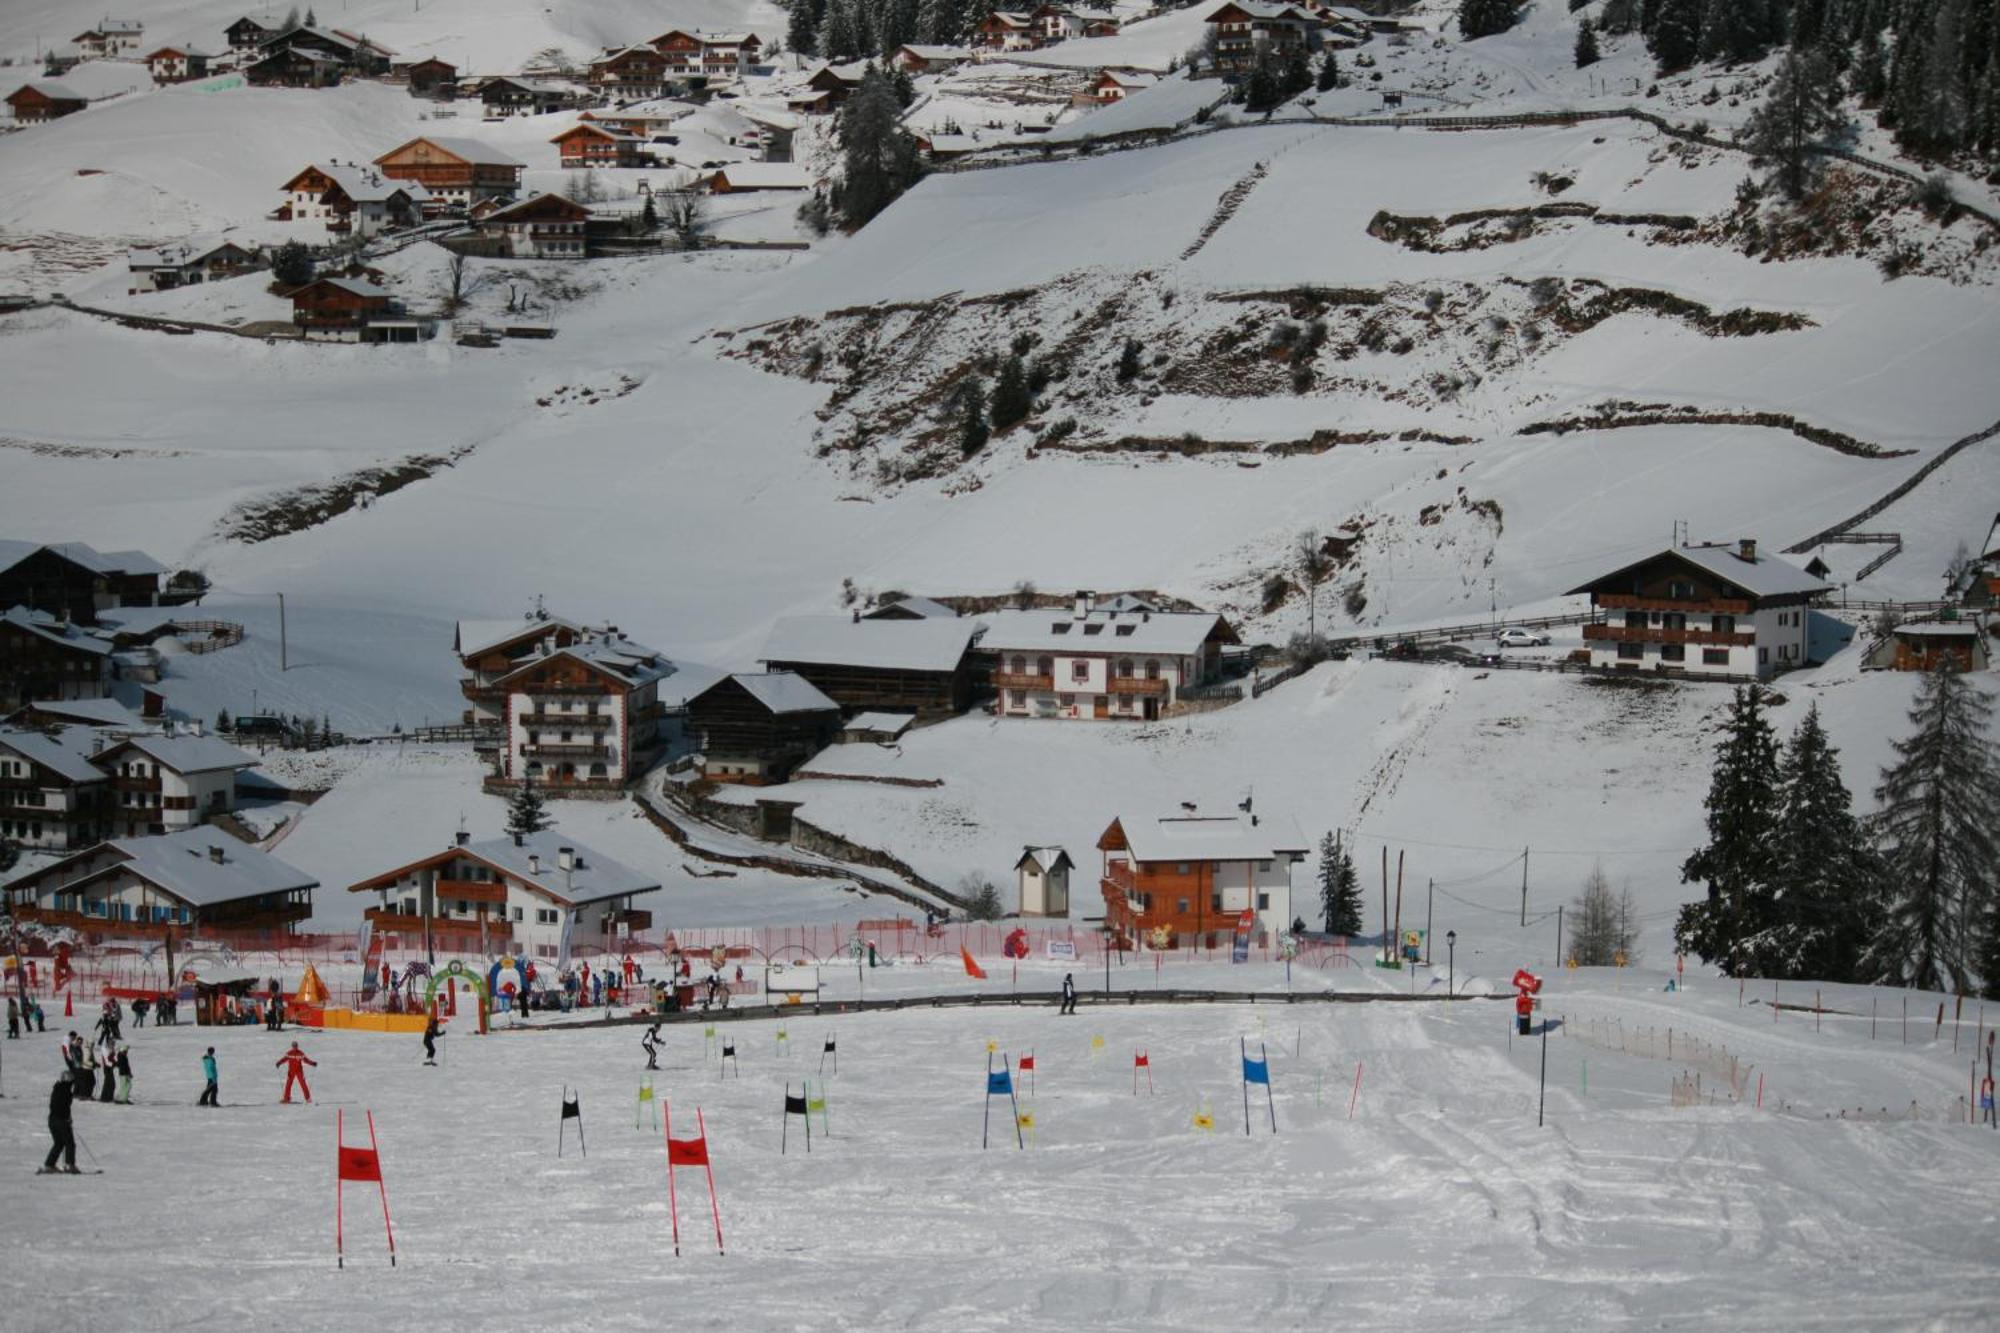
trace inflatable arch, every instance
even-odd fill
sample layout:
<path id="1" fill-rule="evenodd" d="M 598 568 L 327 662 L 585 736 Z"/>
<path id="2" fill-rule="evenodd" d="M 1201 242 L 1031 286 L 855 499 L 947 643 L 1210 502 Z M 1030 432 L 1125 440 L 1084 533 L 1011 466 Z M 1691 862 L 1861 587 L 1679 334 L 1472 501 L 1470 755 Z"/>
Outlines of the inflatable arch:
<path id="1" fill-rule="evenodd" d="M 489 984 L 475 970 L 469 969 L 456 959 L 441 968 L 433 969 L 426 986 L 425 1005 L 426 1012 L 434 1012 L 437 992 L 441 984 L 456 981 L 469 987 L 477 998 L 478 1031 L 483 1035 L 489 1031 Z"/>

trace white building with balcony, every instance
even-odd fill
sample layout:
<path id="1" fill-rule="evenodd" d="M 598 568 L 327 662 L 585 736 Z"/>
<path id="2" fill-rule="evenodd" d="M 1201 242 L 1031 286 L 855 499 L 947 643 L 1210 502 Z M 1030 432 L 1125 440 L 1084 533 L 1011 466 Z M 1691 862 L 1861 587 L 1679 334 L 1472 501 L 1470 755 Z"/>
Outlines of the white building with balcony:
<path id="1" fill-rule="evenodd" d="M 1755 541 L 1671 547 L 1571 589 L 1571 595 L 1588 594 L 1599 617 L 1583 629 L 1594 668 L 1761 680 L 1808 664 L 1811 601 L 1830 590 L 1827 584 L 1784 561 L 1760 552 Z"/>
<path id="2" fill-rule="evenodd" d="M 1157 719 L 1175 709 L 1185 691 L 1210 680 L 1218 673 L 1222 646 L 1240 641 L 1225 620 L 1217 614 L 1163 612 L 1137 601 L 1096 606 L 1089 592 L 1079 592 L 1071 608 L 998 611 L 980 617 L 985 627 L 978 648 L 991 666 L 999 716 L 1063 719 L 1142 720 Z"/>
<path id="3" fill-rule="evenodd" d="M 555 793 L 615 792 L 646 769 L 659 751 L 661 710 L 657 686 L 678 668 L 662 654 L 614 633 L 579 640 L 531 660 L 493 683 L 504 702 L 502 776 L 511 782 L 532 781 Z"/>

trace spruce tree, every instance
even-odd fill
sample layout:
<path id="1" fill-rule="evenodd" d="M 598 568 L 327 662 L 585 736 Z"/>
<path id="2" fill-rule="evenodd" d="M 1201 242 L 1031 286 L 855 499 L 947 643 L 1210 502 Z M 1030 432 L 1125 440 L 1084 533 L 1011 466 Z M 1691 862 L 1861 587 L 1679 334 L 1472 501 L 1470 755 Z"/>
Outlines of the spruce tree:
<path id="1" fill-rule="evenodd" d="M 788 13 L 787 41 L 792 50 L 800 55 L 811 56 L 818 53 L 817 37 L 824 4 L 811 0 L 791 0 Z"/>
<path id="2" fill-rule="evenodd" d="M 1776 918 L 1755 959 L 1761 976 L 1854 981 L 1869 940 L 1879 927 L 1884 884 L 1881 864 L 1852 809 L 1852 800 L 1841 774 L 1838 751 L 1829 741 L 1815 704 L 1793 733 L 1781 759 L 1781 808 L 1778 816 Z"/>
<path id="3" fill-rule="evenodd" d="M 1745 127 L 1744 143 L 1757 158 L 1773 163 L 1771 181 L 1791 200 L 1801 199 L 1816 178 L 1821 150 L 1846 124 L 1839 109 L 1837 85 L 1818 50 L 1786 52 L 1764 103 L 1753 113 Z"/>
<path id="4" fill-rule="evenodd" d="M 1596 37 L 1596 31 L 1589 18 L 1585 17 L 1579 23 L 1574 50 L 1575 66 L 1580 69 L 1597 63 L 1601 57 Z"/>
<path id="5" fill-rule="evenodd" d="M 1315 83 L 1316 91 L 1324 93 L 1341 87 L 1341 73 L 1335 51 L 1327 50 L 1320 65 Z"/>
<path id="6" fill-rule="evenodd" d="M 1032 407 L 1032 398 L 1028 387 L 1025 367 L 1019 354 L 1014 352 L 1006 359 L 996 380 L 990 403 L 991 426 L 994 430 L 1003 432 L 1027 417 Z"/>
<path id="7" fill-rule="evenodd" d="M 1759 685 L 1737 689 L 1717 749 L 1710 791 L 1705 801 L 1708 843 L 1689 857 L 1680 870 L 1683 882 L 1706 884 L 1706 900 L 1683 905 L 1675 929 L 1678 948 L 1707 962 L 1724 962 L 1730 975 L 1746 975 L 1752 962 L 1750 950 L 1771 926 L 1774 915 L 1773 882 L 1776 865 L 1774 838 L 1780 804 L 1778 760 L 1779 744 L 1765 714 L 1767 692 Z"/>
<path id="8" fill-rule="evenodd" d="M 1914 733 L 1893 743 L 1897 761 L 1884 769 L 1875 794 L 1879 808 L 1874 824 L 1895 890 L 1887 917 L 1870 950 L 1869 973 L 1877 981 L 1963 991 L 2000 898 L 2000 754 L 1987 736 L 1994 708 L 1991 697 L 1960 673 L 1947 655 L 1923 680 L 1909 714 Z"/>
<path id="9" fill-rule="evenodd" d="M 963 35 L 964 26 L 963 7 L 958 0 L 920 0 L 917 18 L 917 39 L 920 43 L 934 45 L 956 45 Z"/>
<path id="10" fill-rule="evenodd" d="M 986 415 L 986 393 L 981 381 L 974 375 L 963 382 L 958 392 L 960 416 L 959 443 L 962 453 L 967 456 L 977 453 L 988 441 L 990 433 Z"/>
<path id="11" fill-rule="evenodd" d="M 845 171 L 841 194 L 841 208 L 849 228 L 862 226 L 896 198 L 918 175 L 915 142 L 899 123 L 900 112 L 892 80 L 881 69 L 871 66 L 864 74 L 861 85 L 842 110 L 839 125 Z"/>
<path id="12" fill-rule="evenodd" d="M 816 52 L 821 59 L 835 63 L 855 60 L 862 54 L 861 26 L 855 0 L 827 0 L 816 38 Z"/>
<path id="13" fill-rule="evenodd" d="M 1460 0 L 1458 18 L 1462 35 L 1467 41 L 1504 32 L 1512 27 L 1516 19 L 1516 0 Z"/>
<path id="14" fill-rule="evenodd" d="M 517 838 L 528 836 L 549 828 L 553 822 L 546 811 L 543 799 L 535 788 L 532 778 L 526 778 L 509 804 L 506 823 L 506 833 Z"/>
<path id="15" fill-rule="evenodd" d="M 1659 0 L 1652 26 L 1647 33 L 1647 44 L 1662 74 L 1676 72 L 1692 64 L 1698 55 L 1703 0 Z"/>
<path id="16" fill-rule="evenodd" d="M 1318 873 L 1322 914 L 1329 934 L 1351 937 L 1360 934 L 1363 928 L 1360 888 L 1353 861 L 1339 834 L 1330 831 L 1323 838 L 1319 848 L 1320 862 Z"/>

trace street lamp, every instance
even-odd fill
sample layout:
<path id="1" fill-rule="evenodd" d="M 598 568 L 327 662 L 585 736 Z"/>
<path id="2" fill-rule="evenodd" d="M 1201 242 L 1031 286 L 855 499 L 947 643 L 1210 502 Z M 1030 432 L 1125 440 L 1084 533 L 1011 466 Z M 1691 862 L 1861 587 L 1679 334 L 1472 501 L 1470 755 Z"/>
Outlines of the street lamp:
<path id="1" fill-rule="evenodd" d="M 1448 956 L 1448 998 L 1455 998 L 1455 948 L 1456 934 L 1455 930 L 1448 930 L 1447 934 Z"/>

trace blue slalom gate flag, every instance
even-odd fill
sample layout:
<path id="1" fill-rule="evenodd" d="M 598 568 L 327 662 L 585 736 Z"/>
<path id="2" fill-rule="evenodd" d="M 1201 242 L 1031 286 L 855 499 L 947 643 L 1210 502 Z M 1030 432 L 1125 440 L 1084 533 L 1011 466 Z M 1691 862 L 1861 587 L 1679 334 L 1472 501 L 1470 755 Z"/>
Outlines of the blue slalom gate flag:
<path id="1" fill-rule="evenodd" d="M 1245 1055 L 1243 1059 L 1243 1077 L 1246 1083 L 1263 1084 L 1268 1086 L 1271 1081 L 1267 1059 L 1251 1060 Z"/>
<path id="2" fill-rule="evenodd" d="M 988 1095 L 1012 1095 L 1013 1091 L 1010 1071 L 1003 1069 L 988 1072 Z"/>

